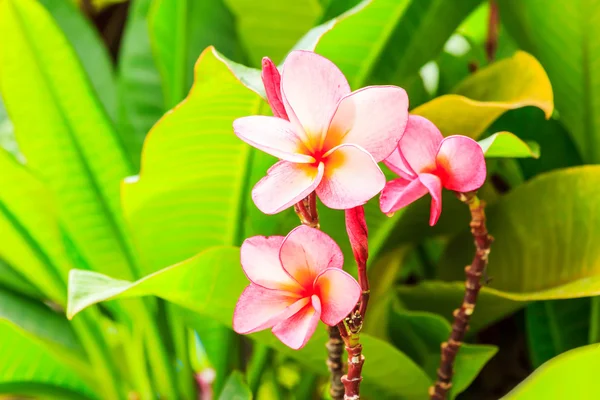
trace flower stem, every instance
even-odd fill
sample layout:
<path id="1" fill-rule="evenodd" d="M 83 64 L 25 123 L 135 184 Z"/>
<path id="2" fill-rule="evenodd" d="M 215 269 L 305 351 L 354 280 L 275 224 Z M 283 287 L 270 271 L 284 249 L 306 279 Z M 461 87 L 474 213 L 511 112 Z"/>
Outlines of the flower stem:
<path id="1" fill-rule="evenodd" d="M 489 0 L 489 15 L 487 36 L 486 40 L 485 45 L 486 54 L 488 62 L 493 62 L 495 58 L 496 52 L 498 45 L 499 17 L 498 6 L 496 0 Z"/>
<path id="2" fill-rule="evenodd" d="M 479 291 L 482 285 L 481 280 L 487 266 L 490 249 L 493 238 L 488 233 L 486 226 L 485 203 L 479 200 L 474 191 L 467 193 L 458 193 L 459 199 L 468 205 L 471 215 L 470 225 L 476 248 L 475 255 L 471 265 L 465 268 L 466 275 L 465 292 L 462 305 L 453 312 L 454 319 L 449 340 L 441 344 L 441 359 L 440 366 L 437 372 L 438 377 L 435 385 L 429 389 L 430 400 L 445 400 L 448 392 L 451 388 L 454 362 L 467 330 L 470 317 L 474 311 Z"/>

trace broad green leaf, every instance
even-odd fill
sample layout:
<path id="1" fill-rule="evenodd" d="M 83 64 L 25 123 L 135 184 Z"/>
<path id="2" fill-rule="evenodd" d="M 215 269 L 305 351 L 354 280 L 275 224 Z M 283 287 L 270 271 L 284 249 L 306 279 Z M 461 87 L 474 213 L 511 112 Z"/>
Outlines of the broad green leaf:
<path id="1" fill-rule="evenodd" d="M 590 298 L 580 299 L 552 300 L 532 303 L 527 306 L 525 313 L 529 353 L 532 364 L 536 368 L 552 358 L 566 351 L 588 344 L 588 333 L 590 326 Z"/>
<path id="2" fill-rule="evenodd" d="M 454 93 L 439 97 L 414 109 L 412 113 L 423 116 L 434 122 L 444 135 L 461 134 L 475 138 L 479 137 L 491 123 L 508 110 L 530 106 L 538 107 L 545 112 L 546 118 L 550 118 L 553 111 L 553 94 L 549 79 L 540 63 L 532 56 L 524 52 L 518 51 L 513 57 L 499 61 L 478 71 L 466 79 L 454 89 Z"/>
<path id="3" fill-rule="evenodd" d="M 134 164 L 136 171 L 139 167 L 143 140 L 150 129 L 165 112 L 165 108 L 161 84 L 161 78 L 154 60 L 150 42 L 148 22 L 148 14 L 153 0 L 132 0 L 129 10 L 118 59 L 117 79 L 118 99 L 118 128 L 124 144 Z"/>
<path id="4" fill-rule="evenodd" d="M 545 363 L 507 395 L 501 399 L 506 400 L 568 399 L 593 399 L 597 397 L 597 389 L 595 384 L 598 368 L 600 368 L 600 347 L 595 344 L 574 349 L 560 355 Z"/>
<path id="5" fill-rule="evenodd" d="M 120 217 L 119 180 L 132 171 L 117 136 L 72 48 L 47 11 L 34 0 L 3 0 L 0 4 L 0 36 L 4 39 L 0 45 L 0 91 L 15 129 L 17 141 L 30 169 L 48 185 L 54 196 L 61 222 L 85 263 L 95 268 L 122 277 L 132 276 L 124 230 Z"/>
<path id="6" fill-rule="evenodd" d="M 509 132 L 498 132 L 478 142 L 482 149 L 486 157 L 530 158 L 539 158 L 540 154 L 540 149 L 538 144 L 534 142 L 525 142 L 515 135 Z"/>
<path id="7" fill-rule="evenodd" d="M 25 161 L 23 157 L 18 148 L 14 135 L 14 128 L 12 123 L 9 118 L 3 102 L 0 96 L 0 148 L 1 148 L 9 152 L 10 154 L 21 162 Z"/>
<path id="8" fill-rule="evenodd" d="M 572 135 L 580 153 L 586 162 L 591 163 L 600 161 L 600 119 L 596 105 L 600 99 L 600 84 L 595 73 L 600 55 L 600 31 L 596 22 L 600 16 L 600 4 L 594 1 L 578 0 L 568 2 L 535 0 L 527 1 L 504 0 L 499 1 L 501 17 L 508 30 L 523 49 L 530 52 L 538 58 L 548 73 L 556 95 L 556 106 L 563 122 Z"/>
<path id="9" fill-rule="evenodd" d="M 225 386 L 223 390 L 219 396 L 219 400 L 251 400 L 253 397 L 251 392 L 246 382 L 245 382 L 243 374 L 238 371 L 234 371 L 229 377 L 226 382 Z"/>
<path id="10" fill-rule="evenodd" d="M 182 100 L 191 86 L 194 78 L 194 64 L 203 50 L 209 46 L 214 46 L 227 57 L 236 60 L 243 60 L 245 56 L 237 41 L 233 17 L 222 0 L 155 0 L 150 11 L 150 35 L 157 65 L 162 77 L 162 84 L 166 108 L 170 109 Z"/>
<path id="11" fill-rule="evenodd" d="M 152 129 L 144 145 L 141 174 L 138 179 L 129 179 L 123 186 L 123 207 L 142 257 L 145 271 L 152 272 L 190 257 L 202 250 L 213 245 L 237 244 L 241 241 L 240 220 L 244 218 L 245 197 L 251 151 L 249 147 L 233 134 L 232 123 L 238 117 L 257 114 L 262 101 L 258 95 L 245 88 L 220 59 L 220 55 L 210 47 L 201 56 L 196 67 L 196 83 L 187 99 L 172 112 L 165 115 Z"/>
<path id="12" fill-rule="evenodd" d="M 68 315 L 71 319 L 77 312 L 92 304 L 111 299 L 150 295 L 156 295 L 193 311 L 205 317 L 212 318 L 231 328 L 232 315 L 238 297 L 248 282 L 239 265 L 239 249 L 231 247 L 213 247 L 188 260 L 155 273 L 135 282 L 116 280 L 101 274 L 89 271 L 73 270 L 70 274 Z M 421 399 L 426 390 L 430 380 L 411 360 L 388 344 L 365 334 L 360 337 L 364 347 L 369 349 L 369 364 L 374 365 L 386 365 L 386 368 L 367 368 L 363 369 L 365 393 L 377 393 L 379 398 L 392 398 Z M 287 355 L 294 358 L 319 374 L 326 375 L 327 371 L 323 358 L 324 354 L 323 345 L 326 341 L 326 330 L 320 327 L 306 347 L 299 351 L 294 351 L 284 346 L 269 332 L 263 332 L 252 335 L 254 339 L 273 347 Z"/>
<path id="13" fill-rule="evenodd" d="M 448 340 L 451 330 L 451 325 L 442 317 L 434 314 L 422 312 L 414 312 L 393 308 L 390 317 L 390 338 L 397 347 L 408 355 L 427 372 L 433 382 L 437 377 L 437 370 L 440 360 L 440 347 L 441 343 Z M 471 384 L 485 364 L 494 356 L 498 349 L 494 346 L 478 345 L 463 343 L 457 355 L 454 370 L 453 383 L 449 398 L 453 399 Z"/>
<path id="14" fill-rule="evenodd" d="M 600 260 L 594 246 L 600 233 L 600 214 L 595 212 L 600 194 L 600 166 L 584 166 L 554 171 L 535 178 L 515 189 L 488 209 L 488 229 L 495 238 L 489 259 L 488 273 L 494 278 L 483 292 L 474 317 L 480 327 L 519 307 L 515 302 L 586 297 L 600 295 Z M 402 299 L 421 309 L 432 311 L 448 316 L 460 304 L 464 289 L 463 283 L 426 282 L 415 287 L 401 289 Z M 464 266 L 470 263 L 474 250 L 470 233 L 464 232 L 449 243 L 439 269 L 441 278 L 447 280 L 464 280 Z"/>
<path id="15" fill-rule="evenodd" d="M 114 120 L 116 116 L 116 88 L 113 65 L 108 51 L 95 27 L 77 8 L 74 4 L 67 0 L 38 0 L 48 10 L 74 49 L 99 99 L 110 117 Z"/>
<path id="16" fill-rule="evenodd" d="M 325 34 L 317 46 L 316 52 L 325 56 L 337 64 L 347 77 L 352 88 L 356 89 L 371 83 L 379 83 L 405 85 L 411 81 L 423 65 L 436 58 L 448 38 L 464 18 L 479 4 L 481 0 L 468 0 L 457 2 L 450 2 L 443 0 L 373 0 L 359 12 L 343 20 L 333 29 Z"/>
<path id="17" fill-rule="evenodd" d="M 0 259 L 0 287 L 12 290 L 23 295 L 34 298 L 40 297 L 40 291 L 27 280 L 24 275 L 23 275 L 7 264 L 4 260 Z"/>
<path id="18" fill-rule="evenodd" d="M 235 17 L 238 33 L 249 57 L 250 65 L 260 67 L 261 59 L 266 56 L 270 57 L 275 63 L 279 63 L 296 42 L 320 20 L 323 10 L 319 0 L 298 0 L 291 2 L 281 2 L 269 0 L 223 0 Z M 218 50 L 223 51 L 220 47 L 216 46 Z"/>
<path id="19" fill-rule="evenodd" d="M 58 393 L 73 392 L 80 395 L 79 398 L 97 398 L 90 389 L 77 375 L 74 371 L 61 362 L 40 343 L 25 333 L 19 328 L 6 320 L 0 319 L 0 352 L 2 356 L 0 363 L 0 393 L 9 393 L 16 394 L 23 393 L 40 395 L 53 393 L 53 387 L 57 388 Z M 64 398 L 73 398 L 68 395 Z"/>

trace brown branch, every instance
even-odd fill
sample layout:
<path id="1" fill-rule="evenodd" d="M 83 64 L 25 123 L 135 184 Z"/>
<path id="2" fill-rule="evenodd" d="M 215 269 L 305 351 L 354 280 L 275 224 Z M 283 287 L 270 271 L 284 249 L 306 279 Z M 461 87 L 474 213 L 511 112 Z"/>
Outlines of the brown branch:
<path id="1" fill-rule="evenodd" d="M 344 386 L 345 390 L 344 400 L 356 400 L 360 399 L 360 384 L 362 381 L 362 367 L 365 359 L 362 353 L 362 345 L 358 342 L 354 347 L 346 347 L 348 355 L 348 373 L 342 377 L 342 382 Z"/>
<path id="2" fill-rule="evenodd" d="M 326 362 L 330 373 L 330 394 L 333 400 L 342 400 L 344 395 L 344 386 L 342 385 L 341 378 L 344 372 L 344 367 L 342 359 L 344 345 L 344 341 L 342 340 L 340 330 L 337 326 L 328 327 L 329 338 L 326 344 L 328 357 Z M 294 209 L 302 224 L 308 226 L 319 229 L 320 228 L 319 219 L 316 203 L 316 196 L 313 191 L 308 197 L 295 204 Z"/>
<path id="3" fill-rule="evenodd" d="M 474 191 L 468 193 L 458 193 L 459 199 L 470 207 L 471 217 L 470 225 L 476 248 L 475 256 L 471 264 L 464 269 L 466 273 L 465 292 L 462 305 L 453 312 L 454 319 L 449 340 L 441 344 L 441 359 L 440 366 L 437 372 L 437 381 L 429 390 L 430 400 L 445 400 L 448 392 L 451 388 L 454 362 L 468 328 L 470 318 L 474 311 L 479 291 L 482 285 L 481 280 L 487 266 L 490 249 L 493 238 L 489 235 L 486 226 L 485 209 L 485 203 L 479 200 Z"/>
<path id="4" fill-rule="evenodd" d="M 485 48 L 488 62 L 494 61 L 496 52 L 498 45 L 499 23 L 499 17 L 498 6 L 496 0 L 489 0 L 489 12 L 488 29 L 487 36 L 485 44 Z"/>

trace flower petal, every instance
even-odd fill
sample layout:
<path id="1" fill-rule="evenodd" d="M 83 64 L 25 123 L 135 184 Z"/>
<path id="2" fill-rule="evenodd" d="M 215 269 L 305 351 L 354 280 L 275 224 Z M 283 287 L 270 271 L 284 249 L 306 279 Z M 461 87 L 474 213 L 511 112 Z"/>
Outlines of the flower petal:
<path id="1" fill-rule="evenodd" d="M 409 165 L 406 161 L 399 148 L 397 147 L 384 161 L 384 163 L 390 170 L 406 180 L 411 180 L 416 178 L 417 176 Z"/>
<path id="2" fill-rule="evenodd" d="M 431 122 L 424 117 L 411 115 L 408 121 L 407 127 L 398 146 L 405 160 L 415 173 L 428 172 L 432 172 L 436 167 L 435 161 L 438 150 L 443 137 L 438 128 Z"/>
<path id="3" fill-rule="evenodd" d="M 320 274 L 315 281 L 315 292 L 320 299 L 322 308 L 321 319 L 324 323 L 330 326 L 336 325 L 352 311 L 356 305 L 361 295 L 361 289 L 359 284 L 351 275 L 340 269 L 327 269 Z"/>
<path id="4" fill-rule="evenodd" d="M 419 179 L 422 184 L 426 187 L 432 198 L 430 209 L 430 226 L 434 226 L 437 222 L 441 214 L 442 208 L 442 185 L 441 181 L 439 177 L 432 174 L 424 173 L 419 175 Z"/>
<path id="5" fill-rule="evenodd" d="M 266 116 L 249 116 L 236 119 L 233 124 L 234 132 L 240 139 L 254 147 L 276 157 L 292 162 L 305 163 L 312 163 L 316 160 L 308 154 L 308 152 L 299 136 L 295 133 L 294 128 L 290 122 L 279 118 Z"/>
<path id="6" fill-rule="evenodd" d="M 324 270 L 328 268 L 342 268 L 343 264 L 343 254 L 335 241 L 325 233 L 317 229 L 302 225 L 292 230 L 284 240 L 281 246 L 279 256 L 284 269 L 305 289 L 312 289 L 316 277 Z"/>
<path id="7" fill-rule="evenodd" d="M 261 236 L 255 236 L 245 240 L 241 247 L 241 262 L 243 270 L 250 281 L 255 284 L 268 289 L 281 290 L 292 292 L 300 292 L 302 288 L 298 284 L 282 267 L 279 255 L 281 246 L 285 238 L 282 236 L 273 236 L 269 237 Z"/>
<path id="8" fill-rule="evenodd" d="M 324 166 L 321 162 L 318 167 L 308 164 L 297 164 L 286 161 L 280 161 L 272 166 L 267 172 L 267 176 L 260 180 L 253 189 L 252 193 L 252 197 L 257 207 L 263 212 L 267 214 L 275 214 L 289 207 L 304 198 L 314 190 L 318 186 L 322 179 L 324 172 Z"/>
<path id="9" fill-rule="evenodd" d="M 281 83 L 282 95 L 287 113 L 291 121 L 303 127 L 309 142 L 308 146 L 314 149 L 318 147 L 324 139 L 332 117 L 340 100 L 346 95 L 350 93 L 350 87 L 342 72 L 329 60 L 313 52 L 307 51 L 293 51 L 287 57 L 284 63 Z"/>
<path id="10" fill-rule="evenodd" d="M 245 334 L 254 332 L 271 327 L 293 314 L 308 304 L 308 298 L 303 298 L 298 295 L 284 291 L 267 289 L 251 283 L 242 293 L 236 305 L 233 318 L 233 327 L 234 331 L 241 334 Z"/>
<path id="11" fill-rule="evenodd" d="M 327 207 L 335 209 L 347 209 L 362 205 L 381 191 L 385 184 L 385 176 L 371 155 L 363 149 L 355 145 L 345 144 L 332 149 L 325 159 L 325 172 L 323 178 L 316 191 L 320 199 Z"/>
<path id="12" fill-rule="evenodd" d="M 428 190 L 418 179 L 410 180 L 406 180 L 402 178 L 398 178 L 387 183 L 382 192 L 380 199 L 380 207 L 382 212 L 388 214 L 403 208 L 427 194 Z"/>
<path id="13" fill-rule="evenodd" d="M 448 189 L 460 192 L 469 192 L 480 188 L 483 184 L 486 178 L 486 166 L 483 151 L 476 141 L 468 137 L 457 135 L 445 138 L 440 145 L 436 160 L 438 171 L 444 187 Z"/>
<path id="14" fill-rule="evenodd" d="M 345 220 L 347 233 L 353 252 L 356 261 L 358 265 L 365 264 L 368 258 L 368 228 L 366 222 L 364 209 L 363 205 L 345 210 Z"/>
<path id="15" fill-rule="evenodd" d="M 305 346 L 308 341 L 315 331 L 321 314 L 321 307 L 320 302 L 317 296 L 311 296 L 311 304 L 308 304 L 295 314 L 275 325 L 272 331 L 284 344 L 293 349 L 299 349 Z"/>
<path id="16" fill-rule="evenodd" d="M 262 71 L 261 75 L 268 102 L 273 112 L 274 116 L 283 119 L 288 120 L 287 113 L 286 113 L 281 94 L 281 76 L 277 68 L 270 58 L 264 57 L 262 60 Z"/>
<path id="17" fill-rule="evenodd" d="M 329 128 L 324 146 L 326 150 L 345 143 L 358 145 L 371 154 L 376 161 L 382 161 L 395 149 L 405 130 L 408 119 L 408 97 L 404 89 L 394 86 L 371 86 L 359 90 L 350 94 L 342 99 L 334 115 Z"/>

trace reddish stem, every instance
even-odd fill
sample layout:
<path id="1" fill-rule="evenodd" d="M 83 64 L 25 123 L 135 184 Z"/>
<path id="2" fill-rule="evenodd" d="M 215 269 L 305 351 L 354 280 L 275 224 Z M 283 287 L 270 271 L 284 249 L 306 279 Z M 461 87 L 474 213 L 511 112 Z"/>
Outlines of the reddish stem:
<path id="1" fill-rule="evenodd" d="M 488 233 L 486 226 L 485 203 L 479 200 L 474 192 L 458 194 L 459 199 L 468 205 L 471 213 L 471 220 L 470 225 L 476 248 L 476 252 L 472 263 L 465 268 L 466 275 L 465 292 L 462 305 L 453 312 L 454 319 L 449 340 L 441 344 L 441 357 L 440 366 L 437 372 L 437 382 L 429 389 L 430 400 L 445 400 L 448 392 L 452 386 L 452 381 L 454 362 L 467 330 L 470 318 L 474 311 L 479 291 L 482 285 L 481 278 L 487 266 L 490 249 L 493 238 Z"/>
<path id="2" fill-rule="evenodd" d="M 346 347 L 348 355 L 348 373 L 342 377 L 342 382 L 344 386 L 345 390 L 344 400 L 356 400 L 360 399 L 360 384 L 362 381 L 362 367 L 365 359 L 362 353 L 362 345 L 359 343 L 352 347 Z"/>
<path id="3" fill-rule="evenodd" d="M 498 6 L 496 0 L 489 0 L 489 12 L 488 29 L 487 36 L 485 44 L 485 48 L 488 62 L 494 61 L 497 48 L 498 44 L 499 24 L 499 17 Z"/>

